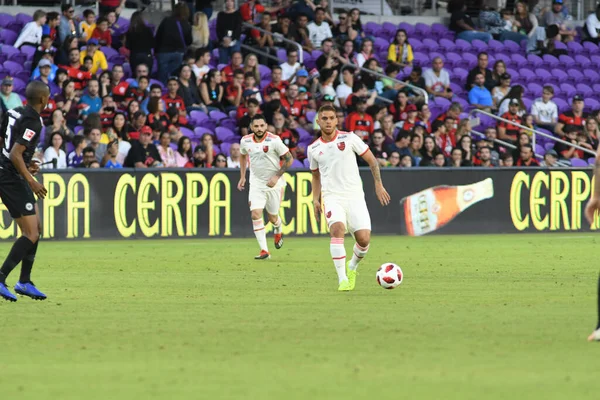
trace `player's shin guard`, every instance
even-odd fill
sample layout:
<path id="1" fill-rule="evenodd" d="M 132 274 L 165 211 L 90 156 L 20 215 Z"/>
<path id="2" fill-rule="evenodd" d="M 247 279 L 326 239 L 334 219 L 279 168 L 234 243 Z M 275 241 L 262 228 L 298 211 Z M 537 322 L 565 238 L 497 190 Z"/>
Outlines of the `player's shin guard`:
<path id="1" fill-rule="evenodd" d="M 20 278 L 19 282 L 23 283 L 27 283 L 31 281 L 31 273 L 35 259 L 36 254 L 39 242 L 39 239 L 33 246 L 22 261 Z"/>
<path id="2" fill-rule="evenodd" d="M 11 249 L 0 270 L 0 282 L 5 283 L 5 280 L 14 268 L 21 262 L 31 249 L 35 245 L 25 236 L 21 236 L 13 245 Z"/>
<path id="3" fill-rule="evenodd" d="M 350 262 L 348 266 L 350 270 L 356 270 L 359 264 L 365 256 L 369 250 L 369 246 L 363 247 L 359 246 L 358 243 L 355 243 L 353 249 L 353 255 Z"/>
<path id="4" fill-rule="evenodd" d="M 255 235 L 261 250 L 268 251 L 266 236 L 264 224 L 262 217 L 261 219 L 257 220 L 253 220 L 253 224 L 254 232 Z"/>
<path id="5" fill-rule="evenodd" d="M 274 234 L 278 234 L 281 233 L 281 228 L 282 222 L 280 217 L 278 216 L 277 215 L 277 219 L 275 223 L 273 223 L 273 228 L 274 228 L 273 232 Z"/>
<path id="6" fill-rule="evenodd" d="M 331 238 L 330 245 L 330 251 L 333 261 L 338 277 L 339 283 L 347 279 L 345 263 L 346 259 L 346 253 L 344 245 L 344 238 Z"/>

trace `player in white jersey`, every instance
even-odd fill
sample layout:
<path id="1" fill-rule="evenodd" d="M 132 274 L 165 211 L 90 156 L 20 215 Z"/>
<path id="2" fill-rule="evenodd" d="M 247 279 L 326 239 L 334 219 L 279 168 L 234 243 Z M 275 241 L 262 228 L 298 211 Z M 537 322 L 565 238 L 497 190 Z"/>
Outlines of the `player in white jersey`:
<path id="1" fill-rule="evenodd" d="M 286 183 L 281 177 L 286 170 L 290 167 L 293 161 L 293 157 L 279 136 L 266 132 L 267 126 L 266 118 L 260 114 L 253 117 L 250 124 L 250 129 L 253 133 L 243 137 L 240 144 L 241 157 L 240 162 L 240 169 L 241 177 L 237 187 L 240 191 L 244 190 L 246 179 L 246 169 L 248 165 L 248 157 L 250 162 L 250 177 L 249 204 L 254 231 L 261 250 L 259 255 L 254 259 L 266 259 L 270 258 L 263 219 L 263 210 L 266 208 L 268 219 L 274 226 L 274 239 L 275 249 L 283 247 L 283 235 L 281 231 L 281 220 L 279 216 L 279 210 Z"/>
<path id="2" fill-rule="evenodd" d="M 308 147 L 308 156 L 312 173 L 313 204 L 316 217 L 320 220 L 320 215 L 324 211 L 331 237 L 330 251 L 339 281 L 338 291 L 349 291 L 355 288 L 358 265 L 367 253 L 369 248 L 371 228 L 370 216 L 366 204 L 361 180 L 355 155 L 361 156 L 369 165 L 374 179 L 376 196 L 383 206 L 389 204 L 390 198 L 382 183 L 378 162 L 368 147 L 355 133 L 336 130 L 337 120 L 335 107 L 323 106 L 318 110 L 317 121 L 323 136 Z M 344 236 L 347 228 L 355 240 L 352 259 L 346 264 L 346 252 L 344 246 Z M 323 207 L 321 203 L 321 193 L 323 198 Z"/>

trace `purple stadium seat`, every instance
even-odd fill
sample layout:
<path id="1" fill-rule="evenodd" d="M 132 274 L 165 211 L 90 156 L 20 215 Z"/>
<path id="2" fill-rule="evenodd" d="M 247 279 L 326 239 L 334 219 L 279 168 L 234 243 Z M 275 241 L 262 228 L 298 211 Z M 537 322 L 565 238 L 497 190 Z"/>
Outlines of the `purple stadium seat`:
<path id="1" fill-rule="evenodd" d="M 592 69 L 585 69 L 583 72 L 584 76 L 587 78 L 591 85 L 592 84 L 593 84 L 600 81 L 600 74 L 594 70 Z M 599 90 L 593 89 L 596 91 L 598 91 Z"/>
<path id="2" fill-rule="evenodd" d="M 12 46 L 15 42 L 18 36 L 18 34 L 12 31 L 6 29 L 2 29 L 1 31 L 0 29 L 0 43 L 1 43 Z M 5 52 L 4 49 L 3 52 Z"/>
<path id="3" fill-rule="evenodd" d="M 451 82 L 450 85 L 450 87 L 452 91 L 454 94 L 459 96 L 465 94 L 465 90 L 463 87 L 463 86 Z"/>
<path id="4" fill-rule="evenodd" d="M 174 151 L 177 151 L 178 147 L 179 146 L 175 143 L 169 143 L 169 147 Z"/>
<path id="5" fill-rule="evenodd" d="M 527 55 L 528 67 L 529 68 L 533 70 L 537 69 L 539 66 L 543 65 L 543 61 L 542 58 L 537 55 L 533 54 Z"/>
<path id="6" fill-rule="evenodd" d="M 258 69 L 259 67 L 259 71 L 261 78 L 261 80 L 266 79 L 270 79 L 271 77 L 271 69 L 267 66 L 260 64 L 259 63 Z"/>
<path id="7" fill-rule="evenodd" d="M 382 26 L 382 30 L 381 30 L 380 34 L 387 36 L 385 37 L 393 38 L 395 35 L 396 31 L 399 27 L 397 25 L 389 22 L 384 22 Z"/>
<path id="8" fill-rule="evenodd" d="M 425 38 L 422 42 L 422 46 L 431 52 L 439 51 L 438 50 L 440 47 L 437 41 L 434 40 L 430 38 Z"/>
<path id="9" fill-rule="evenodd" d="M 573 41 L 568 43 L 567 42 L 567 47 L 570 54 L 577 55 L 578 55 L 584 52 L 584 48 L 580 43 Z"/>
<path id="10" fill-rule="evenodd" d="M 223 142 L 225 143 L 221 143 L 220 148 L 221 148 L 221 152 L 227 156 L 231 155 L 230 154 L 230 151 L 231 143 Z M 239 137 L 238 138 L 239 140 Z"/>
<path id="11" fill-rule="evenodd" d="M 450 30 L 449 29 L 446 25 L 439 23 L 435 23 L 431 25 L 431 30 L 433 34 L 444 34 L 448 32 Z"/>
<path id="12" fill-rule="evenodd" d="M 559 65 L 559 60 L 555 57 L 551 55 L 547 54 L 543 56 L 543 60 L 545 65 L 551 68 L 557 68 Z"/>
<path id="13" fill-rule="evenodd" d="M 204 120 L 208 119 L 208 117 L 204 112 L 195 110 L 196 111 L 191 111 L 190 116 L 190 122 L 191 122 L 195 125 L 201 125 Z"/>
<path id="14" fill-rule="evenodd" d="M 399 29 L 403 29 L 406 31 L 409 38 L 410 39 L 412 35 L 413 35 L 415 31 L 415 27 L 409 23 L 403 22 L 399 24 Z"/>
<path id="15" fill-rule="evenodd" d="M 575 56 L 575 60 L 576 64 L 578 64 L 580 68 L 585 68 L 590 67 L 592 63 L 590 59 L 583 55 L 579 54 Z"/>
<path id="16" fill-rule="evenodd" d="M 505 48 L 504 44 L 501 42 L 493 39 L 488 42 L 489 51 L 492 52 L 496 53 L 497 52 L 502 52 Z"/>
<path id="17" fill-rule="evenodd" d="M 234 143 L 239 143 L 241 138 L 237 135 L 233 135 L 235 136 L 228 137 L 226 138 L 225 143 L 233 144 Z"/>
<path id="18" fill-rule="evenodd" d="M 462 52 L 467 52 L 471 50 L 473 48 L 472 47 L 470 43 L 466 41 L 461 39 L 457 39 L 455 42 L 456 48 Z"/>
<path id="19" fill-rule="evenodd" d="M 535 154 L 540 155 L 544 155 L 546 151 L 542 145 L 536 144 L 535 147 Z"/>
<path id="20" fill-rule="evenodd" d="M 11 22 L 15 20 L 15 18 L 13 15 L 5 13 L 0 13 L 0 27 L 4 28 L 10 24 Z"/>
<path id="21" fill-rule="evenodd" d="M 515 66 L 519 68 L 522 68 L 526 67 L 529 61 L 522 55 L 520 54 L 512 54 L 511 57 L 511 66 Z"/>
<path id="22" fill-rule="evenodd" d="M 439 41 L 440 47 L 444 49 L 448 52 L 451 52 L 455 50 L 456 48 L 456 46 L 453 41 L 449 40 L 444 38 Z M 411 43 L 412 45 L 412 40 Z"/>
<path id="23" fill-rule="evenodd" d="M 597 45 L 591 42 L 584 42 L 583 44 L 583 48 L 588 51 L 587 52 L 590 56 L 600 54 L 600 47 Z"/>
<path id="24" fill-rule="evenodd" d="M 27 60 L 30 61 L 33 59 L 34 54 L 36 50 L 35 46 L 25 45 L 20 48 L 21 53 L 25 54 Z"/>
<path id="25" fill-rule="evenodd" d="M 548 83 L 553 80 L 553 77 L 552 76 L 547 70 L 543 69 L 539 69 L 536 71 L 536 75 L 540 78 L 540 82 L 547 83 Z"/>
<path id="26" fill-rule="evenodd" d="M 218 122 L 228 117 L 226 113 L 216 110 L 214 110 L 209 112 L 210 119 L 211 119 Z"/>
<path id="27" fill-rule="evenodd" d="M 593 90 L 589 85 L 581 83 L 577 83 L 575 87 L 578 92 L 586 98 L 587 98 L 594 95 L 594 91 Z M 571 73 L 571 71 L 568 72 Z"/>
<path id="28" fill-rule="evenodd" d="M 521 52 L 520 44 L 510 40 L 507 40 L 503 42 L 506 51 L 512 54 L 518 53 Z"/>
<path id="29" fill-rule="evenodd" d="M 390 43 L 387 39 L 379 38 L 381 37 L 376 37 L 374 41 L 374 47 L 377 51 L 386 50 L 389 48 Z"/>
<path id="30" fill-rule="evenodd" d="M 195 134 L 194 133 L 192 130 L 185 127 L 179 127 L 180 130 L 183 135 L 184 136 L 191 137 Z"/>
<path id="31" fill-rule="evenodd" d="M 567 83 L 561 83 L 560 85 L 561 91 L 565 94 L 568 99 L 571 99 L 575 94 L 579 94 L 577 92 L 577 89 L 571 85 Z"/>
<path id="32" fill-rule="evenodd" d="M 277 53 L 276 55 L 278 59 L 285 61 L 287 61 L 287 56 L 286 49 L 280 49 L 282 48 L 278 49 L 277 48 Z"/>
<path id="33" fill-rule="evenodd" d="M 567 72 L 571 79 L 576 85 L 581 84 L 588 81 L 586 77 L 577 69 L 569 69 Z"/>
<path id="34" fill-rule="evenodd" d="M 367 22 L 363 27 L 365 34 L 371 36 L 377 31 L 379 32 L 382 29 L 380 25 L 374 22 Z"/>
<path id="35" fill-rule="evenodd" d="M 571 106 L 563 99 L 559 97 L 554 97 L 553 100 L 556 104 L 559 111 L 560 112 L 562 112 L 567 111 L 571 109 Z"/>
<path id="36" fill-rule="evenodd" d="M 464 60 L 467 62 L 467 66 L 469 70 L 477 66 L 478 62 L 478 59 L 476 55 L 469 53 L 464 53 L 463 56 Z"/>
<path id="37" fill-rule="evenodd" d="M 555 145 L 555 142 L 553 141 L 552 141 L 545 143 L 545 145 L 544 146 L 546 151 L 553 149 Z"/>
<path id="38" fill-rule="evenodd" d="M 297 169 L 298 168 L 304 168 L 304 164 L 300 161 L 296 159 L 294 159 L 291 165 L 291 168 Z"/>
<path id="39" fill-rule="evenodd" d="M 570 68 L 575 66 L 576 64 L 575 60 L 571 57 L 566 55 L 560 55 L 559 57 L 559 61 L 561 65 L 562 68 Z"/>
<path id="40" fill-rule="evenodd" d="M 587 160 L 583 160 L 578 158 L 573 158 L 571 159 L 570 159 L 572 168 L 573 167 L 587 167 L 588 165 Z"/>
<path id="41" fill-rule="evenodd" d="M 205 127 L 196 127 L 193 132 L 193 135 L 189 136 L 192 137 L 197 138 L 201 138 L 202 136 L 203 135 L 207 133 L 213 135 L 214 135 L 214 132 L 213 131 L 208 129 Z"/>
<path id="42" fill-rule="evenodd" d="M 519 70 L 519 75 L 523 82 L 527 83 L 531 83 L 537 80 L 537 78 L 536 74 L 532 71 L 526 68 L 523 68 Z"/>
<path id="43" fill-rule="evenodd" d="M 511 61 L 510 56 L 504 53 L 498 53 L 495 55 L 496 61 L 502 60 L 508 67 L 510 65 Z"/>
<path id="44" fill-rule="evenodd" d="M 219 126 L 229 129 L 234 132 L 238 131 L 237 130 L 237 122 L 235 118 L 226 118 L 219 121 Z"/>
<path id="45" fill-rule="evenodd" d="M 6 27 L 7 30 L 11 30 L 12 31 L 18 35 L 21 31 L 23 27 L 23 24 L 15 20 L 15 21 L 10 22 Z"/>
<path id="46" fill-rule="evenodd" d="M 456 68 L 458 67 L 463 68 L 467 68 L 468 64 L 466 60 L 460 55 L 456 53 L 451 52 L 447 52 L 449 53 L 446 53 L 446 63 L 448 67 L 452 67 Z"/>
<path id="47" fill-rule="evenodd" d="M 313 123 L 314 121 L 315 115 L 316 117 L 316 112 L 314 111 L 308 111 L 306 114 L 306 118 L 308 122 Z"/>
<path id="48" fill-rule="evenodd" d="M 536 83 L 529 83 L 527 86 L 527 92 L 530 93 L 537 98 L 541 96 L 543 92 L 543 87 Z"/>
<path id="49" fill-rule="evenodd" d="M 592 97 L 595 94 L 591 91 L 584 95 L 585 97 L 585 109 L 588 111 L 594 111 L 600 109 L 600 104 L 597 100 Z"/>
<path id="50" fill-rule="evenodd" d="M 300 140 L 305 139 L 311 139 L 312 137 L 312 136 L 308 131 L 303 128 L 299 127 L 297 127 L 296 130 L 298 132 L 299 138 Z"/>
<path id="51" fill-rule="evenodd" d="M 22 13 L 18 13 L 15 19 L 23 25 L 27 24 L 27 23 L 32 21 L 33 19 L 31 15 Z"/>
<path id="52" fill-rule="evenodd" d="M 422 23 L 417 23 L 415 26 L 415 32 L 419 33 L 420 35 L 424 37 L 428 37 L 431 33 L 431 28 L 429 25 Z"/>
<path id="53" fill-rule="evenodd" d="M 221 142 L 225 140 L 227 138 L 232 136 L 236 136 L 234 132 L 231 130 L 227 128 L 223 127 L 218 127 L 215 129 L 215 133 L 217 141 Z"/>
<path id="54" fill-rule="evenodd" d="M 556 81 L 561 84 L 561 90 L 562 88 L 562 84 L 565 83 L 570 83 L 574 81 L 572 79 L 564 70 L 557 68 L 553 69 L 552 69 L 551 73 L 555 80 Z"/>
<path id="55" fill-rule="evenodd" d="M 10 74 L 15 75 L 23 69 L 22 65 L 13 61 L 7 61 L 3 63 L 3 65 L 4 69 Z"/>
<path id="56" fill-rule="evenodd" d="M 568 52 L 568 49 L 566 44 L 560 41 L 556 41 L 555 39 L 554 43 L 556 50 L 567 50 Z"/>
<path id="57" fill-rule="evenodd" d="M 512 80 L 519 79 L 520 75 L 518 71 L 512 68 L 507 68 L 506 71 L 509 75 L 511 75 Z"/>
<path id="58" fill-rule="evenodd" d="M 468 75 L 468 73 L 465 69 L 459 68 L 454 68 L 452 72 L 453 77 L 460 83 L 462 84 L 466 83 L 466 79 Z"/>
<path id="59" fill-rule="evenodd" d="M 308 158 L 305 158 L 303 162 L 304 167 L 306 168 L 310 168 L 310 160 L 309 162 Z"/>
<path id="60" fill-rule="evenodd" d="M 413 64 L 417 66 L 425 67 L 429 65 L 429 58 L 426 54 L 419 52 L 415 52 L 414 55 Z"/>

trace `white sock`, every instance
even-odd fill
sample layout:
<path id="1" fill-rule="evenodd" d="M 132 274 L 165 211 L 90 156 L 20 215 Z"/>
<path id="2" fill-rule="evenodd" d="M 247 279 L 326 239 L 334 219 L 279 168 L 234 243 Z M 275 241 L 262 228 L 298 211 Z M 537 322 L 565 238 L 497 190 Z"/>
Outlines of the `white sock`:
<path id="1" fill-rule="evenodd" d="M 344 244 L 344 238 L 331 238 L 330 245 L 330 251 L 333 261 L 338 277 L 339 283 L 347 279 L 345 261 L 346 263 L 346 254 Z"/>
<path id="2" fill-rule="evenodd" d="M 274 222 L 273 224 L 273 228 L 274 228 L 273 232 L 274 234 L 278 234 L 281 233 L 281 229 L 282 223 L 281 219 L 278 214 L 275 224 Z"/>
<path id="3" fill-rule="evenodd" d="M 257 220 L 253 220 L 253 223 L 254 233 L 261 249 L 262 250 L 268 251 L 266 236 L 264 224 L 262 217 L 261 219 Z"/>
<path id="4" fill-rule="evenodd" d="M 364 248 L 355 243 L 353 249 L 353 255 L 349 264 L 349 269 L 352 270 L 356 270 L 359 264 L 367 253 L 369 249 L 368 245 Z"/>

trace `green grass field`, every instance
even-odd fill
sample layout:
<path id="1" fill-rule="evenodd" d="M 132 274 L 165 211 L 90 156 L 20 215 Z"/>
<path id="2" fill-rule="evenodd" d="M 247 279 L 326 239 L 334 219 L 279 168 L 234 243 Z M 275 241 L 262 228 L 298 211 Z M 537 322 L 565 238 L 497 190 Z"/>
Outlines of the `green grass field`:
<path id="1" fill-rule="evenodd" d="M 0 321 L 3 341 L 0 356 L 0 390 L 4 399 L 358 399 L 598 399 L 600 344 L 585 341 L 596 320 L 596 291 L 598 268 L 598 235 L 536 235 L 404 237 L 375 237 L 369 254 L 361 266 L 356 291 L 338 294 L 336 274 L 330 260 L 328 238 L 286 238 L 285 247 L 265 263 L 252 260 L 258 249 L 254 240 L 212 240 L 89 242 L 42 242 L 33 279 L 49 296 L 48 302 L 37 302 L 21 297 L 17 303 L 0 303 Z M 389 292 L 376 285 L 375 272 L 380 264 L 389 260 L 402 265 L 406 279 L 400 287 Z M 11 244 L 1 244 L 2 258 Z M 346 238 L 346 249 L 351 252 L 351 238 Z M 18 270 L 8 279 L 14 284 Z"/>

